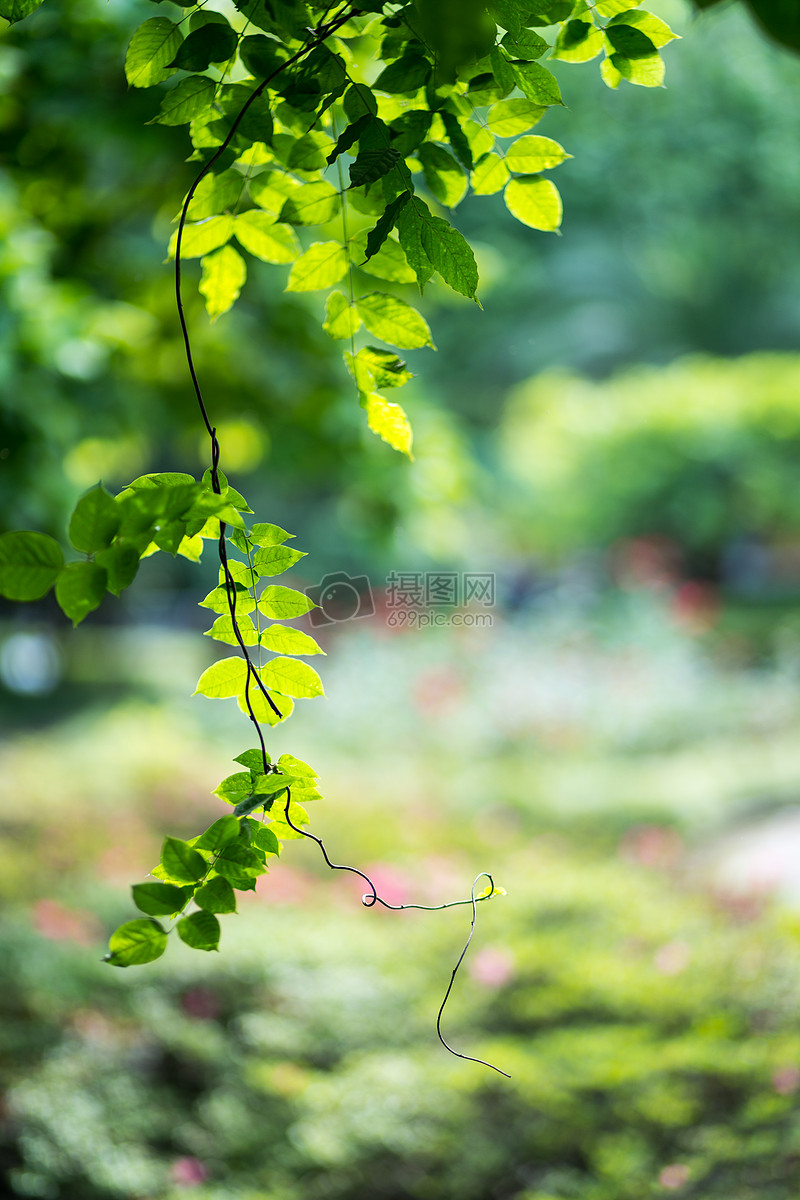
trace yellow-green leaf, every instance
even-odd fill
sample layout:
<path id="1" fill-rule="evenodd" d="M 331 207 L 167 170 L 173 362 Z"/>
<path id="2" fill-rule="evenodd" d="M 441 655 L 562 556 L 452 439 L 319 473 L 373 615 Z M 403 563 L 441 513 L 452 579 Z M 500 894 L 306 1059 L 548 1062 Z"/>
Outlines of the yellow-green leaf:
<path id="1" fill-rule="evenodd" d="M 624 23 L 639 30 L 658 48 L 679 37 L 679 35 L 675 34 L 664 21 L 651 13 L 644 10 L 626 11 L 623 15 L 615 17 L 608 24 Z"/>
<path id="2" fill-rule="evenodd" d="M 293 700 L 282 695 L 274 695 L 272 698 L 280 715 L 279 717 L 256 684 L 251 684 L 249 693 L 250 705 L 256 720 L 261 724 L 268 724 L 273 726 L 286 719 L 292 714 L 294 706 Z M 244 693 L 237 697 L 238 706 L 243 713 L 250 715 Z"/>
<path id="3" fill-rule="evenodd" d="M 502 189 L 509 179 L 509 171 L 506 164 L 500 156 L 494 153 L 489 153 L 477 162 L 471 176 L 473 192 L 478 195 L 489 195 L 494 194 Z"/>
<path id="4" fill-rule="evenodd" d="M 225 698 L 239 695 L 243 691 L 248 672 L 247 665 L 242 657 L 234 656 L 219 661 L 210 666 L 200 677 L 194 694 L 200 694 L 210 698 Z"/>
<path id="5" fill-rule="evenodd" d="M 337 282 L 347 273 L 347 260 L 344 248 L 339 242 L 328 242 L 315 242 L 294 264 L 290 273 L 288 284 L 285 290 L 297 292 L 319 290 L 328 287 Z"/>
<path id="6" fill-rule="evenodd" d="M 274 264 L 290 263 L 295 261 L 300 253 L 300 247 L 293 229 L 289 225 L 276 224 L 268 213 L 252 209 L 235 217 L 234 233 L 237 239 L 246 250 L 263 261 Z"/>
<path id="7" fill-rule="evenodd" d="M 125 62 L 125 73 L 129 84 L 134 87 L 148 87 L 164 80 L 174 73 L 175 68 L 168 66 L 182 44 L 182 35 L 176 24 L 164 17 L 154 17 L 144 22 L 134 33 L 127 50 Z"/>
<path id="8" fill-rule="evenodd" d="M 184 228 L 181 243 L 181 258 L 202 257 L 228 242 L 234 230 L 234 219 L 232 215 L 222 214 L 197 223 L 187 223 Z M 168 253 L 170 258 L 174 258 L 177 248 L 178 230 L 171 235 Z"/>
<path id="9" fill-rule="evenodd" d="M 287 657 L 277 657 L 259 670 L 260 677 L 269 690 L 295 698 L 313 698 L 324 695 L 322 682 L 317 672 L 309 664 Z"/>
<path id="10" fill-rule="evenodd" d="M 412 306 L 395 296 L 377 292 L 373 292 L 359 298 L 357 302 L 358 313 L 368 330 L 377 337 L 390 344 L 403 349 L 418 348 L 425 346 L 435 348 L 427 322 Z"/>
<path id="11" fill-rule="evenodd" d="M 312 637 L 300 630 L 279 624 L 272 624 L 261 635 L 261 644 L 266 648 L 276 653 L 302 656 L 325 653 Z"/>
<path id="12" fill-rule="evenodd" d="M 510 170 L 527 174 L 531 174 L 555 167 L 572 155 L 566 153 L 559 143 L 549 138 L 538 136 L 525 136 L 518 139 L 506 152 L 506 164 Z"/>
<path id="13" fill-rule="evenodd" d="M 184 79 L 173 89 L 165 95 L 157 115 L 149 124 L 157 123 L 174 126 L 188 123 L 205 111 L 213 100 L 215 85 L 213 79 L 200 75 L 193 75 Z"/>
<path id="14" fill-rule="evenodd" d="M 514 98 L 509 100 L 503 100 L 491 106 L 487 115 L 487 122 L 490 129 L 495 135 L 503 138 L 515 136 L 525 132 L 539 122 L 547 110 L 546 106 L 538 105 L 529 99 Z"/>
<path id="15" fill-rule="evenodd" d="M 246 278 L 246 266 L 243 258 L 232 246 L 227 245 L 202 258 L 202 274 L 199 290 L 204 297 L 208 314 L 212 322 L 230 309 L 239 295 Z"/>
<path id="16" fill-rule="evenodd" d="M 239 645 L 230 615 L 220 615 L 212 626 L 204 635 L 229 645 Z M 237 612 L 237 624 L 244 645 L 255 645 L 258 641 L 258 634 L 250 618 Z"/>
<path id="17" fill-rule="evenodd" d="M 355 306 L 352 305 L 340 291 L 333 291 L 328 298 L 326 306 L 326 317 L 322 327 L 333 339 L 349 339 L 361 328 L 361 319 Z"/>
<path id="18" fill-rule="evenodd" d="M 388 401 L 378 393 L 371 393 L 364 398 L 363 403 L 367 413 L 369 428 L 395 449 L 413 458 L 412 452 L 413 432 L 406 413 L 400 405 Z"/>
<path id="19" fill-rule="evenodd" d="M 507 208 L 521 223 L 542 231 L 556 231 L 561 224 L 562 210 L 561 198 L 554 184 L 549 180 L 537 175 L 516 177 L 509 182 L 503 194 Z"/>
<path id="20" fill-rule="evenodd" d="M 258 604 L 260 611 L 270 619 L 285 620 L 303 615 L 317 606 L 304 593 L 281 585 L 269 585 L 262 590 Z"/>

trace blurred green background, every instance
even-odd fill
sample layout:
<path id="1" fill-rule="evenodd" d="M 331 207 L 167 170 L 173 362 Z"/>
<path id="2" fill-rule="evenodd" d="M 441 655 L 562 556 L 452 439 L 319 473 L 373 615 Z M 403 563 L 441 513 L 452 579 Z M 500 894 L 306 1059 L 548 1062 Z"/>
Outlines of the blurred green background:
<path id="1" fill-rule="evenodd" d="M 521 229 L 495 197 L 465 201 L 456 218 L 479 248 L 484 312 L 430 287 L 423 304 L 441 350 L 413 353 L 408 408 L 417 432 L 413 467 L 368 433 L 334 347 L 319 330 L 318 301 L 283 294 L 280 270 L 255 270 L 236 311 L 210 328 L 195 297 L 188 300 L 199 363 L 230 475 L 263 518 L 290 528 L 309 552 L 295 587 L 341 572 L 371 581 L 375 615 L 324 627 L 326 700 L 301 706 L 273 743 L 314 763 L 327 798 L 312 815 L 334 858 L 369 869 L 387 900 L 431 903 L 465 896 L 478 870 L 489 870 L 510 895 L 486 906 L 443 1025 L 455 1047 L 496 1061 L 513 1079 L 449 1058 L 435 1039 L 435 1014 L 468 929 L 468 911 L 392 914 L 360 907 L 361 886 L 327 872 L 313 844 L 296 843 L 224 928 L 221 954 L 202 956 L 179 944 L 152 967 L 115 972 L 99 962 L 109 930 L 133 913 L 128 890 L 155 863 L 163 834 L 191 837 L 220 812 L 211 791 L 249 740 L 244 717 L 189 693 L 211 657 L 198 604 L 216 571 L 159 556 L 146 562 L 134 587 L 71 633 L 52 604 L 0 608 L 0 892 L 0 1160 L 8 1196 L 66 1200 L 638 1200 L 649 1196 L 790 1200 L 800 1179 L 800 692 L 800 355 L 798 59 L 766 43 L 736 4 L 696 19 L 680 0 L 652 5 L 684 37 L 666 50 L 668 89 L 604 89 L 595 66 L 556 65 L 568 106 L 541 125 L 575 156 L 558 171 L 566 212 L 562 239 Z M 154 97 L 125 89 L 120 63 L 130 31 L 155 10 L 143 0 L 49 2 L 0 40 L 0 289 L 0 493 L 3 528 L 40 528 L 61 537 L 74 498 L 99 479 L 117 489 L 142 470 L 203 470 L 208 452 L 186 379 L 164 250 L 171 217 L 192 175 L 182 130 L 150 126 Z M 388 572 L 493 571 L 498 582 L 492 625 L 402 629 L 388 623 Z"/>

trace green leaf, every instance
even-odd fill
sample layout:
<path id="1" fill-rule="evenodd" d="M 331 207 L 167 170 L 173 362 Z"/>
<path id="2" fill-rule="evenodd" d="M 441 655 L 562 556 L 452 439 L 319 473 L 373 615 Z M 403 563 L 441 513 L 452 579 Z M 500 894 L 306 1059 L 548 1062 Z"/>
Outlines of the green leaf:
<path id="1" fill-rule="evenodd" d="M 45 595 L 55 582 L 64 564 L 63 553 L 58 543 L 50 536 L 36 531 L 14 531 L 0 535 L 0 595 L 15 601 L 37 600 Z"/>
<path id="2" fill-rule="evenodd" d="M 478 162 L 473 170 L 471 178 L 473 192 L 477 195 L 487 195 L 494 194 L 504 187 L 509 178 L 509 171 L 504 161 L 499 155 L 491 153 L 483 156 Z"/>
<path id="3" fill-rule="evenodd" d="M 552 57 L 569 62 L 577 63 L 589 61 L 595 57 L 603 50 L 604 44 L 603 33 L 589 21 L 572 20 L 565 23 L 556 40 Z"/>
<path id="4" fill-rule="evenodd" d="M 170 126 L 176 126 L 188 123 L 208 108 L 214 97 L 215 85 L 213 80 L 203 75 L 192 75 L 182 81 L 164 96 L 159 112 L 150 124 L 157 123 Z"/>
<path id="5" fill-rule="evenodd" d="M 134 87 L 148 87 L 167 79 L 176 69 L 170 65 L 181 45 L 182 37 L 179 27 L 165 17 L 155 17 L 144 22 L 134 33 L 127 50 L 125 62 L 125 72 L 128 83 Z"/>
<path id="6" fill-rule="evenodd" d="M 358 313 L 368 330 L 375 336 L 395 346 L 405 349 L 427 346 L 435 348 L 427 322 L 413 307 L 397 297 L 383 293 L 374 292 L 360 297 L 357 301 Z"/>
<path id="7" fill-rule="evenodd" d="M 203 672 L 199 680 L 194 695 L 200 694 L 210 698 L 225 698 L 237 696 L 244 690 L 248 669 L 244 657 L 234 656 L 226 658 L 215 663 Z"/>
<path id="8" fill-rule="evenodd" d="M 266 212 L 252 210 L 238 215 L 235 219 L 234 234 L 245 250 L 265 262 L 279 264 L 295 262 L 300 253 L 300 247 L 293 229 L 288 225 L 276 224 Z"/>
<path id="9" fill-rule="evenodd" d="M 254 811 L 265 806 L 291 786 L 292 780 L 288 777 L 270 775 L 261 778 L 269 782 L 270 787 L 252 794 L 246 797 L 235 806 L 234 813 L 237 818 L 242 818 Z"/>
<path id="10" fill-rule="evenodd" d="M 257 583 L 257 574 L 249 564 L 228 558 L 226 564 L 228 574 L 237 584 L 241 584 L 248 588 L 252 588 Z M 218 577 L 220 585 L 224 584 L 226 577 L 226 568 L 221 564 L 219 568 Z"/>
<path id="11" fill-rule="evenodd" d="M 39 8 L 44 0 L 0 0 L 0 16 L 13 24 L 23 19 Z"/>
<path id="12" fill-rule="evenodd" d="M 414 152 L 425 139 L 431 127 L 433 113 L 425 109 L 413 109 L 403 113 L 389 124 L 389 128 L 392 146 L 403 157 L 407 157 Z"/>
<path id="13" fill-rule="evenodd" d="M 463 198 L 467 190 L 467 180 L 462 168 L 452 155 L 441 147 L 433 143 L 427 143 L 420 147 L 418 154 L 419 160 L 422 164 L 426 185 L 434 196 L 445 206 L 451 208 L 456 206 Z"/>
<path id="14" fill-rule="evenodd" d="M 356 309 L 340 291 L 332 291 L 329 296 L 326 305 L 326 316 L 322 328 L 334 339 L 351 339 L 361 326 L 361 319 Z"/>
<path id="15" fill-rule="evenodd" d="M 355 121 L 365 115 L 376 115 L 378 110 L 377 102 L 371 90 L 367 85 L 359 83 L 353 83 L 344 94 L 343 104 L 346 114 L 351 121 Z"/>
<path id="16" fill-rule="evenodd" d="M 59 574 L 56 580 L 55 591 L 56 599 L 61 609 L 72 620 L 74 627 L 101 604 L 107 589 L 107 574 L 104 568 L 92 562 L 75 562 L 66 565 Z"/>
<path id="17" fill-rule="evenodd" d="M 367 412 L 369 428 L 396 450 L 412 458 L 413 431 L 404 410 L 400 405 L 388 401 L 378 393 L 370 393 L 362 400 Z"/>
<path id="18" fill-rule="evenodd" d="M 264 772 L 264 757 L 261 748 L 246 750 L 233 760 L 238 763 L 259 774 Z M 266 763 L 270 765 L 271 759 L 268 753 L 266 756 Z"/>
<path id="19" fill-rule="evenodd" d="M 198 605 L 224 615 L 230 615 L 230 609 L 226 587 L 221 586 L 212 590 Z M 240 584 L 235 586 L 235 610 L 237 615 L 250 613 L 254 611 L 256 604 L 248 589 Z"/>
<path id="20" fill-rule="evenodd" d="M 253 834 L 253 840 L 255 845 L 267 854 L 276 855 L 280 855 L 280 844 L 276 836 L 269 827 L 257 822 L 257 827 Z"/>
<path id="21" fill-rule="evenodd" d="M 252 708 L 252 714 L 259 723 L 273 726 L 286 719 L 293 713 L 294 703 L 290 698 L 272 694 L 271 699 L 278 711 L 277 714 L 268 702 L 259 688 L 252 686 L 250 690 L 250 708 Z M 250 716 L 244 693 L 237 697 L 237 703 L 240 711 Z"/>
<path id="22" fill-rule="evenodd" d="M 167 836 L 163 844 L 160 863 L 164 873 L 170 881 L 181 883 L 194 883 L 202 879 L 207 870 L 208 864 L 201 854 L 189 846 L 187 842 Z"/>
<path id="23" fill-rule="evenodd" d="M 268 585 L 261 593 L 258 603 L 259 610 L 268 618 L 281 621 L 304 615 L 317 605 L 301 592 L 281 585 Z"/>
<path id="24" fill-rule="evenodd" d="M 193 899 L 200 908 L 210 913 L 228 913 L 237 912 L 235 894 L 228 880 L 220 876 L 215 876 L 202 885 L 195 893 Z"/>
<path id="25" fill-rule="evenodd" d="M 106 570 L 107 576 L 107 589 L 118 597 L 122 591 L 131 584 L 137 573 L 140 563 L 140 554 L 138 549 L 132 544 L 122 541 L 118 541 L 108 549 L 98 552 L 95 559 L 96 564 Z"/>
<path id="26" fill-rule="evenodd" d="M 377 90 L 392 94 L 415 92 L 420 88 L 424 86 L 431 72 L 431 65 L 427 58 L 419 54 L 409 52 L 386 66 L 375 81 L 373 87 Z"/>
<path id="27" fill-rule="evenodd" d="M 69 527 L 69 539 L 75 549 L 84 553 L 92 553 L 109 547 L 120 523 L 122 511 L 112 495 L 99 483 L 79 500 L 71 517 Z"/>
<path id="28" fill-rule="evenodd" d="M 293 265 L 285 291 L 297 292 L 320 290 L 338 282 L 347 273 L 347 258 L 344 248 L 339 242 L 314 242 L 310 247 Z"/>
<path id="29" fill-rule="evenodd" d="M 200 836 L 192 840 L 192 845 L 194 849 L 216 851 L 238 840 L 240 832 L 240 824 L 235 815 L 226 815 L 218 819 Z"/>
<path id="30" fill-rule="evenodd" d="M 253 565 L 259 576 L 276 576 L 287 570 L 303 557 L 306 557 L 305 553 L 283 545 L 260 548 L 253 556 Z"/>
<path id="31" fill-rule="evenodd" d="M 635 28 L 643 33 L 651 42 L 655 48 L 660 48 L 678 37 L 663 20 L 646 11 L 637 9 L 614 17 L 609 23 L 611 27 L 621 22 Z"/>
<path id="32" fill-rule="evenodd" d="M 204 297 L 207 311 L 212 322 L 231 308 L 238 297 L 246 278 L 246 267 L 244 259 L 232 246 L 227 245 L 202 258 L 202 274 L 199 290 Z"/>
<path id="33" fill-rule="evenodd" d="M 662 87 L 665 74 L 665 67 L 663 61 L 658 53 L 645 57 L 629 59 L 619 53 L 615 53 L 601 63 L 601 76 L 608 86 L 616 88 L 623 77 L 635 85 L 650 87 Z"/>
<path id="34" fill-rule="evenodd" d="M 370 346 L 362 348 L 355 357 L 349 354 L 344 355 L 348 367 L 360 391 L 366 393 L 375 387 L 392 388 L 402 386 L 414 376 L 407 370 L 406 365 L 398 356 L 389 351 Z"/>
<path id="35" fill-rule="evenodd" d="M 190 893 L 188 889 L 181 888 L 172 884 L 158 882 L 138 884 L 132 887 L 133 898 L 136 905 L 142 912 L 152 916 L 170 916 L 180 911 L 184 906 Z"/>
<path id="36" fill-rule="evenodd" d="M 444 219 L 432 216 L 424 203 L 415 197 L 410 207 L 419 205 L 423 211 L 421 235 L 422 246 L 429 260 L 445 282 L 454 290 L 470 298 L 474 298 L 478 283 L 478 273 L 473 252 L 465 238 Z"/>
<path id="37" fill-rule="evenodd" d="M 368 275 L 392 282 L 409 283 L 416 281 L 416 274 L 409 264 L 404 251 L 399 242 L 390 236 L 384 241 L 379 250 L 364 261 L 366 253 L 365 237 L 363 231 L 351 240 L 352 264 Z M 403 193 L 404 199 L 409 199 L 408 193 Z"/>
<path id="38" fill-rule="evenodd" d="M 166 948 L 167 936 L 161 925 L 155 920 L 137 919 L 125 923 L 112 934 L 109 941 L 109 951 L 104 960 L 112 965 L 123 967 L 148 963 L 160 957 Z"/>
<path id="39" fill-rule="evenodd" d="M 210 630 L 206 631 L 204 636 L 208 636 L 225 644 L 234 646 L 240 644 L 233 630 L 233 623 L 229 614 L 222 614 L 216 620 Z M 255 645 L 258 641 L 258 634 L 251 620 L 248 616 L 241 614 L 237 611 L 237 623 L 242 640 L 245 645 Z"/>
<path id="40" fill-rule="evenodd" d="M 607 18 L 638 7 L 640 0 L 597 0 L 594 7 L 597 15 Z"/>
<path id="41" fill-rule="evenodd" d="M 382 178 L 395 168 L 402 160 L 398 151 L 390 146 L 377 149 L 368 148 L 360 149 L 355 161 L 350 165 L 349 172 L 350 183 L 351 187 L 366 186 Z"/>
<path id="42" fill-rule="evenodd" d="M 543 38 L 531 30 L 522 28 L 516 35 L 507 32 L 501 40 L 501 44 L 512 59 L 534 60 L 540 58 L 549 48 L 549 43 Z"/>
<path id="43" fill-rule="evenodd" d="M 280 67 L 286 60 L 288 51 L 278 42 L 261 34 L 244 37 L 239 44 L 239 55 L 247 70 L 254 76 L 264 79 Z"/>
<path id="44" fill-rule="evenodd" d="M 257 545 L 263 547 L 279 545 L 287 540 L 292 539 L 295 535 L 288 533 L 283 529 L 275 524 L 258 522 L 252 525 L 250 535 L 252 542 Z"/>
<path id="45" fill-rule="evenodd" d="M 527 99 L 516 98 L 508 100 L 504 100 L 492 105 L 487 114 L 487 123 L 492 132 L 499 137 L 511 137 L 525 132 L 539 122 L 547 110 L 545 106 L 536 104 Z"/>
<path id="46" fill-rule="evenodd" d="M 221 214 L 197 223 L 187 223 L 184 228 L 181 243 L 181 258 L 202 257 L 228 242 L 234 231 L 234 217 L 229 214 Z M 178 229 L 170 237 L 168 253 L 170 259 L 174 258 L 177 251 Z"/>
<path id="47" fill-rule="evenodd" d="M 266 648 L 279 654 L 300 655 L 324 654 L 325 653 L 312 637 L 300 630 L 279 624 L 273 624 L 261 633 L 261 644 Z"/>
<path id="48" fill-rule="evenodd" d="M 171 65 L 180 69 L 192 72 L 203 72 L 213 63 L 223 63 L 230 59 L 236 51 L 237 41 L 236 33 L 223 18 L 222 22 L 216 20 L 190 32 L 179 49 Z"/>
<path id="49" fill-rule="evenodd" d="M 214 867 L 215 872 L 228 880 L 234 887 L 248 889 L 251 881 L 266 872 L 262 853 L 240 844 L 234 844 L 224 849 L 216 859 Z"/>
<path id="50" fill-rule="evenodd" d="M 507 208 L 520 222 L 530 227 L 544 231 L 556 231 L 561 224 L 562 210 L 561 198 L 554 184 L 549 180 L 536 175 L 513 178 L 506 187 L 504 197 Z"/>
<path id="51" fill-rule="evenodd" d="M 179 937 L 189 946 L 195 949 L 210 951 L 217 950 L 220 937 L 220 926 L 216 917 L 210 912 L 201 910 L 181 919 L 176 926 Z"/>
<path id="52" fill-rule="evenodd" d="M 561 145 L 554 140 L 544 137 L 530 135 L 519 138 L 506 152 L 506 164 L 511 171 L 533 174 L 556 166 L 572 156 L 566 153 Z"/>
<path id="53" fill-rule="evenodd" d="M 213 793 L 227 802 L 235 805 L 253 791 L 252 774 L 248 772 L 237 772 L 227 777 L 215 788 Z M 262 770 L 264 766 L 258 765 L 255 769 Z"/>
<path id="54" fill-rule="evenodd" d="M 322 682 L 317 672 L 306 663 L 286 657 L 277 657 L 261 668 L 259 673 L 263 682 L 268 689 L 293 698 L 313 698 L 324 695 Z"/>
<path id="55" fill-rule="evenodd" d="M 316 771 L 306 763 L 292 755 L 284 753 L 279 757 L 278 764 L 282 770 L 286 772 L 302 778 L 316 779 L 318 777 Z"/>
<path id="56" fill-rule="evenodd" d="M 645 33 L 631 25 L 626 23 L 609 23 L 605 31 L 606 38 L 616 52 L 631 60 L 656 57 L 658 53 L 653 43 Z"/>
<path id="57" fill-rule="evenodd" d="M 558 84 L 553 74 L 539 63 L 533 62 L 515 63 L 511 64 L 518 87 L 528 99 L 542 105 L 547 106 L 561 104 L 562 100 Z"/>
<path id="58" fill-rule="evenodd" d="M 280 221 L 292 225 L 311 225 L 324 224 L 330 220 L 338 213 L 340 205 L 340 195 L 331 184 L 324 180 L 305 184 L 291 193 L 285 200 L 280 210 Z"/>
<path id="59" fill-rule="evenodd" d="M 426 217 L 430 218 L 429 208 L 419 198 L 413 197 L 409 203 L 399 212 L 396 221 L 400 244 L 409 265 L 415 273 L 420 292 L 433 273 L 434 267 L 423 245 L 423 231 Z"/>

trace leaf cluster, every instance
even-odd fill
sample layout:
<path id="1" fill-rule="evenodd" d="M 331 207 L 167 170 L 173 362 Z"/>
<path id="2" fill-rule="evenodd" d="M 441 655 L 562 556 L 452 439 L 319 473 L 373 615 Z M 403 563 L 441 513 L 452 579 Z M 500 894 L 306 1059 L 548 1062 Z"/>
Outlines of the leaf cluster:
<path id="1" fill-rule="evenodd" d="M 323 328 L 332 338 L 350 343 L 344 357 L 371 429 L 396 449 L 411 456 L 413 431 L 403 407 L 385 394 L 413 377 L 398 352 L 435 346 L 427 321 L 402 293 L 407 286 L 436 280 L 463 297 L 478 301 L 478 269 L 473 248 L 451 221 L 451 212 L 466 196 L 502 193 L 509 213 L 534 231 L 557 232 L 562 220 L 561 197 L 549 174 L 570 156 L 555 140 L 530 132 L 553 106 L 563 104 L 558 83 L 543 58 L 580 63 L 604 54 L 600 73 L 611 88 L 624 80 L 644 86 L 660 86 L 665 72 L 659 49 L 674 36 L 662 20 L 639 8 L 636 0 L 497 0 L 489 5 L 420 0 L 400 6 L 375 0 L 356 9 L 346 6 L 331 20 L 324 4 L 241 0 L 225 14 L 186 6 L 184 18 L 151 17 L 132 36 L 126 59 L 126 75 L 133 88 L 169 83 L 153 122 L 187 126 L 199 175 L 181 207 L 169 248 L 170 257 L 201 259 L 200 290 L 212 321 L 231 309 L 246 283 L 249 258 L 288 269 L 287 292 L 326 293 Z"/>

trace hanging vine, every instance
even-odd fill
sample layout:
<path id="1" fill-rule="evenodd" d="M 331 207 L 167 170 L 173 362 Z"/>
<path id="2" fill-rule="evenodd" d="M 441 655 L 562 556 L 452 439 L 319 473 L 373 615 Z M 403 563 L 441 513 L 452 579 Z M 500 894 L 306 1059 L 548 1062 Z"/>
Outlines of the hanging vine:
<path id="1" fill-rule="evenodd" d="M 273 581 L 304 556 L 288 544 L 293 536 L 274 524 L 251 522 L 252 510 L 221 470 L 222 450 L 197 377 L 182 293 L 184 259 L 201 259 L 200 291 L 212 321 L 232 308 L 247 279 L 246 255 L 289 270 L 286 291 L 325 293 L 323 329 L 348 345 L 343 357 L 371 430 L 410 458 L 413 432 L 405 409 L 386 396 L 412 378 L 398 351 L 435 346 L 427 322 L 401 292 L 412 283 L 421 291 L 433 280 L 478 303 L 478 272 L 473 250 L 447 216 L 471 189 L 478 196 L 502 192 L 508 212 L 535 231 L 557 232 L 562 220 L 561 198 L 548 173 L 570 157 L 558 141 L 529 132 L 562 98 L 545 56 L 579 64 L 603 55 L 600 72 L 606 84 L 661 85 L 665 69 L 658 50 L 676 35 L 634 0 L 415 0 L 405 5 L 382 0 L 325 4 L 300 0 L 236 0 L 221 11 L 189 3 L 178 21 L 160 14 L 144 22 L 131 38 L 124 67 L 130 87 L 144 88 L 171 81 L 153 121 L 188 127 L 197 174 L 181 205 L 168 253 L 174 260 L 176 302 L 191 381 L 210 442 L 210 465 L 200 481 L 181 473 L 144 474 L 115 497 L 99 484 L 80 499 L 69 522 L 69 542 L 84 558 L 66 563 L 59 543 L 38 532 L 11 532 L 0 536 L 0 594 L 19 602 L 40 599 L 54 586 L 57 603 L 76 625 L 99 606 L 107 591 L 117 596 L 134 581 L 141 559 L 160 550 L 199 561 L 206 540 L 215 541 L 219 559 L 218 585 L 199 603 L 216 615 L 207 635 L 237 650 L 204 670 L 195 692 L 212 699 L 234 698 L 252 725 L 257 745 L 235 757 L 238 767 L 214 791 L 232 809 L 191 841 L 167 837 L 152 881 L 133 885 L 133 900 L 143 916 L 126 922 L 112 934 L 106 961 L 117 966 L 143 965 L 162 956 L 172 932 L 193 949 L 214 951 L 220 942 L 220 915 L 236 912 L 236 891 L 251 891 L 289 839 L 311 838 L 331 869 L 358 874 L 369 888 L 362 903 L 396 909 L 472 906 L 470 935 L 452 973 L 437 1021 L 438 1036 L 450 1051 L 441 1029 L 442 1014 L 474 929 L 478 903 L 503 893 L 492 881 L 466 899 L 435 906 L 387 904 L 363 871 L 332 862 L 320 838 L 308 829 L 307 803 L 321 798 L 315 769 L 287 752 L 271 758 L 266 731 L 290 717 L 295 701 L 324 695 L 320 676 L 304 659 L 322 652 L 312 636 L 289 624 L 315 607 L 304 593 Z M 18 21 L 42 0 L 0 0 L 0 16 Z"/>

